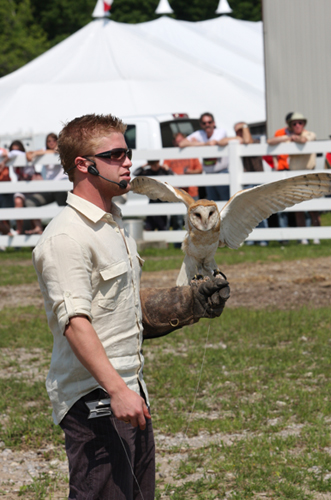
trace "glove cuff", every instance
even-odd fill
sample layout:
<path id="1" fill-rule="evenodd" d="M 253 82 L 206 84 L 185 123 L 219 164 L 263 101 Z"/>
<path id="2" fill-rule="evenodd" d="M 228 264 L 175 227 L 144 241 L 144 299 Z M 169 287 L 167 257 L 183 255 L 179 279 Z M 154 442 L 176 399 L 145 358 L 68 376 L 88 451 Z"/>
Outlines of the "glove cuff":
<path id="1" fill-rule="evenodd" d="M 171 332 L 184 326 L 193 324 L 199 320 L 194 313 L 194 302 L 191 286 L 183 286 L 185 287 L 161 288 L 148 288 L 140 290 L 140 295 L 142 311 L 144 331 L 144 339 L 149 338 L 161 337 Z"/>

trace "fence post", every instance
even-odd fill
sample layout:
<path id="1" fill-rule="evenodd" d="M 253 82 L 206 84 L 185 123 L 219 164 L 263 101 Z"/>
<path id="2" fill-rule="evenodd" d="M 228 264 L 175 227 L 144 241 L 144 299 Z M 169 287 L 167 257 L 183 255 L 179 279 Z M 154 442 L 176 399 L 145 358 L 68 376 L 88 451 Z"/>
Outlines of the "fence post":
<path id="1" fill-rule="evenodd" d="M 242 162 L 240 155 L 240 145 L 239 141 L 234 140 L 229 142 L 228 147 L 229 145 L 229 165 L 230 187 L 230 196 L 232 196 L 237 192 L 242 189 L 242 175 L 243 171 Z"/>

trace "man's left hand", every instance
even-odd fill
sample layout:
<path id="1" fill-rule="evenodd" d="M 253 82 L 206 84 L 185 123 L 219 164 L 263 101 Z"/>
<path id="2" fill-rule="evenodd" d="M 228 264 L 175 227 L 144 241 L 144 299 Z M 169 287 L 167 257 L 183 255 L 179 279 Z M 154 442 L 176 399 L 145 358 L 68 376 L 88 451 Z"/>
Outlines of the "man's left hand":
<path id="1" fill-rule="evenodd" d="M 197 317 L 202 318 L 214 318 L 220 316 L 224 308 L 226 302 L 230 296 L 230 290 L 228 281 L 219 275 L 212 278 L 205 278 L 201 280 L 192 281 L 190 285 L 193 292 L 195 303 L 194 311 Z"/>

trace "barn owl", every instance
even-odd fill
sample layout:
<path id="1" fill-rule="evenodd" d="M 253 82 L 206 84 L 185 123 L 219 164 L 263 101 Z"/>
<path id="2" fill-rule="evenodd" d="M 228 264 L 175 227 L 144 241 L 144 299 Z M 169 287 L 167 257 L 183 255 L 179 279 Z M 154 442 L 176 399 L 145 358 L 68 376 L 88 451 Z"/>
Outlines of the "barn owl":
<path id="1" fill-rule="evenodd" d="M 212 276 L 217 269 L 217 265 L 214 258 L 217 248 L 227 246 L 233 249 L 238 249 L 253 229 L 264 219 L 297 203 L 326 195 L 331 193 L 331 173 L 315 173 L 297 176 L 261 185 L 237 192 L 226 204 L 219 213 L 216 202 L 203 199 L 196 201 L 185 191 L 173 187 L 166 182 L 161 182 L 156 179 L 142 176 L 134 178 L 130 185 L 134 193 L 145 194 L 150 198 L 171 202 L 183 202 L 187 208 L 187 213 L 185 219 L 185 225 L 187 232 L 182 245 L 182 249 L 185 255 L 181 269 L 176 282 L 177 286 L 187 285 L 195 275 Z"/>

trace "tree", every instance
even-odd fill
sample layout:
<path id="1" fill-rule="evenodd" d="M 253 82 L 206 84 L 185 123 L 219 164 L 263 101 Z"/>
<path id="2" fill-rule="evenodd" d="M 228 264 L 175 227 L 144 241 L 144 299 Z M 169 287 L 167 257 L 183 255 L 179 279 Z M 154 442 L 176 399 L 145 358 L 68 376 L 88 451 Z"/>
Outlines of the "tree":
<path id="1" fill-rule="evenodd" d="M 17 69 L 42 53 L 48 49 L 49 45 L 45 34 L 42 28 L 35 23 L 33 17 L 31 9 L 30 0 L 23 0 L 19 1 L 9 0 L 0 0 L 0 44 L 1 48 L 0 57 L 0 76 L 3 76 Z"/>
<path id="2" fill-rule="evenodd" d="M 135 0 L 114 0 L 111 9 L 111 19 L 117 22 L 129 23 L 133 24 L 150 21 L 155 19 L 158 17 L 155 13 L 159 0 L 139 0 L 139 3 Z"/>
<path id="3" fill-rule="evenodd" d="M 75 32 L 87 24 L 92 21 L 92 13 L 96 4 L 96 0 L 53 0 L 50 2 L 45 2 L 45 0 L 31 0 L 34 17 L 38 23 L 47 34 L 48 39 L 51 45 L 55 45 Z"/>
<path id="4" fill-rule="evenodd" d="M 228 0 L 229 5 L 233 10 L 231 16 L 237 19 L 252 21 L 261 21 L 262 17 L 262 9 L 261 0 Z"/>
<path id="5" fill-rule="evenodd" d="M 112 7 L 112 19 L 119 22 L 134 23 L 149 21 L 158 17 L 154 13 L 160 0 L 141 0 L 138 2 L 135 0 L 114 0 Z M 218 6 L 219 0 L 168 0 L 174 12 L 172 18 L 189 21 L 198 21 L 210 19 L 217 17 L 216 12 Z M 231 16 L 238 19 L 243 19 L 251 21 L 257 21 L 261 20 L 261 0 L 228 0 L 230 6 L 233 10 Z"/>

